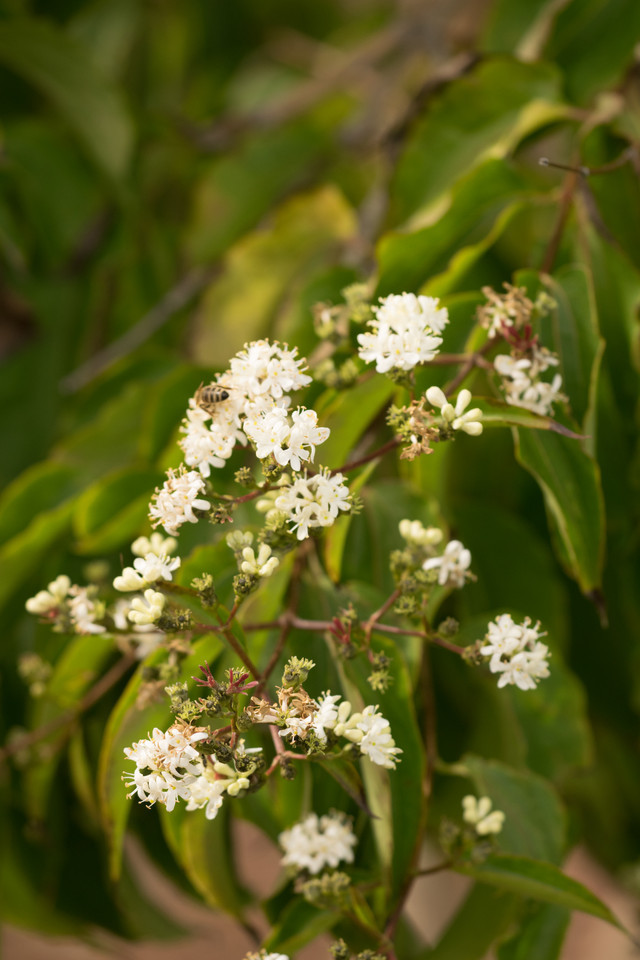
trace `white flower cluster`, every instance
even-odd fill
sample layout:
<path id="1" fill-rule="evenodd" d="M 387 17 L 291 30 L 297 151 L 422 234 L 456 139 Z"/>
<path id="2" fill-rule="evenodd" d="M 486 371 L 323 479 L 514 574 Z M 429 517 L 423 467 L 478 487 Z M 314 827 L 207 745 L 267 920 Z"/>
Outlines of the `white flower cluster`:
<path id="1" fill-rule="evenodd" d="M 550 649 L 538 639 L 546 634 L 540 630 L 540 622 L 532 627 L 530 618 L 526 618 L 521 624 L 516 624 L 509 614 L 502 614 L 489 623 L 484 645 L 480 647 L 480 653 L 490 658 L 489 665 L 491 673 L 499 673 L 498 687 L 514 684 L 523 690 L 535 689 L 538 681 L 549 676 L 548 658 Z"/>
<path id="2" fill-rule="evenodd" d="M 501 379 L 501 386 L 505 393 L 505 398 L 508 404 L 524 408 L 543 416 L 551 414 L 554 403 L 567 399 L 561 392 L 562 376 L 557 372 L 550 382 L 540 379 L 542 373 L 559 363 L 558 357 L 545 348 L 534 345 L 531 351 L 531 356 L 518 359 L 510 355 L 502 354 L 495 357 L 494 366 Z"/>
<path id="3" fill-rule="evenodd" d="M 202 758 L 195 745 L 209 736 L 203 729 L 176 723 L 165 732 L 155 727 L 149 739 L 141 740 L 123 750 L 127 758 L 136 764 L 136 770 L 124 774 L 123 778 L 133 789 L 128 796 L 137 795 L 141 802 L 151 805 L 158 803 L 164 804 L 168 811 L 172 811 L 179 799 L 186 801 L 188 811 L 204 808 L 207 819 L 214 819 L 223 802 L 225 792 L 230 796 L 241 796 L 249 786 L 249 779 L 239 774 L 231 766 L 216 761 L 212 763 Z"/>
<path id="4" fill-rule="evenodd" d="M 289 956 L 279 953 L 268 952 L 268 954 L 264 948 L 257 953 L 253 952 L 248 953 L 242 960 L 289 960 Z"/>
<path id="5" fill-rule="evenodd" d="M 485 796 L 477 798 L 472 795 L 467 795 L 462 799 L 463 811 L 463 820 L 473 826 L 476 833 L 480 836 L 484 836 L 501 832 L 505 818 L 504 812 L 497 810 L 491 811 L 492 805 L 491 799 Z"/>
<path id="6" fill-rule="evenodd" d="M 201 474 L 196 471 L 187 471 L 182 467 L 178 470 L 167 470 L 168 477 L 162 488 L 157 488 L 150 504 L 149 516 L 154 526 L 162 525 L 166 532 L 172 535 L 177 535 L 179 529 L 185 522 L 196 523 L 198 518 L 194 511 L 208 511 L 211 503 L 199 496 L 205 490 L 205 484 Z"/>
<path id="7" fill-rule="evenodd" d="M 391 769 L 395 767 L 397 760 L 396 755 L 403 751 L 395 745 L 389 722 L 378 712 L 378 706 L 368 705 L 360 712 L 352 713 L 352 704 L 347 700 L 339 704 L 341 695 L 332 695 L 328 690 L 319 700 L 314 701 L 316 709 L 308 715 L 301 718 L 295 706 L 289 708 L 286 699 L 281 704 L 281 709 L 277 717 L 280 722 L 285 721 L 285 726 L 279 733 L 282 738 L 297 736 L 304 738 L 310 730 L 321 740 L 327 742 L 327 729 L 337 737 L 343 737 L 356 744 L 364 755 L 375 764 Z"/>
<path id="8" fill-rule="evenodd" d="M 429 547 L 438 545 L 443 540 L 443 533 L 438 527 L 429 527 L 425 528 L 419 520 L 402 519 L 399 524 L 399 532 L 408 545 L 412 546 Z"/>
<path id="9" fill-rule="evenodd" d="M 316 445 L 325 441 L 329 437 L 330 429 L 317 426 L 317 413 L 312 410 L 300 408 L 292 413 L 290 420 L 286 410 L 279 406 L 267 411 L 261 411 L 244 422 L 244 432 L 256 445 L 256 455 L 260 460 L 272 455 L 280 466 L 288 466 L 295 471 L 300 471 L 303 462 L 314 461 Z"/>
<path id="10" fill-rule="evenodd" d="M 309 536 L 309 529 L 330 526 L 338 516 L 340 511 L 350 510 L 349 490 L 345 483 L 345 478 L 340 472 L 332 476 L 328 468 L 311 477 L 304 476 L 298 478 L 278 495 L 275 501 L 276 509 L 286 515 L 288 520 L 292 525 L 292 530 L 297 531 L 297 540 L 303 540 Z"/>
<path id="11" fill-rule="evenodd" d="M 170 553 L 178 546 L 176 541 L 173 537 L 163 538 L 161 534 L 155 533 L 149 538 L 141 537 L 134 541 L 131 547 L 132 552 L 138 556 L 132 566 L 125 567 L 120 575 L 114 579 L 113 585 L 116 590 L 123 592 L 140 590 L 160 580 L 165 581 L 171 581 L 173 572 L 180 566 L 181 561 L 179 557 L 170 558 Z"/>
<path id="12" fill-rule="evenodd" d="M 41 590 L 33 597 L 29 598 L 26 602 L 26 607 L 27 611 L 33 614 L 42 616 L 55 615 L 59 608 L 64 604 L 72 586 L 70 578 L 65 575 L 59 575 L 56 579 L 48 584 L 47 590 Z"/>
<path id="13" fill-rule="evenodd" d="M 100 621 L 104 619 L 106 611 L 105 605 L 97 596 L 97 588 L 93 586 L 82 587 L 72 583 L 67 575 L 59 575 L 55 580 L 49 583 L 47 590 L 43 590 L 27 600 L 25 606 L 28 612 L 51 621 L 54 631 L 59 632 L 71 631 L 80 634 L 104 634 L 107 628 Z"/>
<path id="14" fill-rule="evenodd" d="M 306 870 L 312 874 L 317 874 L 326 867 L 336 868 L 341 861 L 351 863 L 354 859 L 353 849 L 358 842 L 353 832 L 350 818 L 339 812 L 333 811 L 329 814 L 319 817 L 314 813 L 310 813 L 306 818 L 279 834 L 278 840 L 284 852 L 281 863 L 285 866 L 292 866 L 299 870 Z"/>
<path id="15" fill-rule="evenodd" d="M 445 425 L 450 426 L 454 431 L 461 430 L 471 436 L 479 436 L 483 431 L 483 426 L 481 422 L 483 414 L 479 407 L 466 411 L 472 397 L 471 391 L 465 389 L 461 390 L 454 406 L 439 387 L 433 386 L 426 391 L 426 399 L 435 407 L 440 408 L 440 414 Z"/>
<path id="16" fill-rule="evenodd" d="M 428 362 L 434 358 L 442 342 L 441 334 L 449 320 L 447 309 L 438 307 L 439 300 L 435 298 L 404 293 L 400 295 L 392 295 L 380 299 L 380 306 L 372 308 L 375 319 L 368 321 L 372 331 L 358 335 L 360 357 L 367 363 L 376 362 L 376 372 L 385 373 L 392 369 L 409 370 L 418 364 Z"/>
<path id="17" fill-rule="evenodd" d="M 469 569 L 471 562 L 471 553 L 459 540 L 451 540 L 447 544 L 441 556 L 425 560 L 422 566 L 425 571 L 438 569 L 438 585 L 443 586 L 452 586 L 458 588 L 463 587 L 467 579 L 471 576 Z"/>
<path id="18" fill-rule="evenodd" d="M 303 373 L 307 361 L 297 357 L 297 349 L 266 340 L 259 340 L 246 345 L 230 362 L 230 368 L 219 376 L 214 387 L 218 385 L 229 395 L 206 410 L 198 404 L 196 398 L 192 398 L 181 430 L 185 436 L 180 442 L 187 466 L 197 469 L 205 477 L 209 477 L 212 468 L 222 468 L 238 442 L 246 444 L 248 419 L 259 422 L 260 414 L 280 409 L 285 417 L 290 400 L 287 394 L 311 383 L 311 377 Z M 294 436 L 288 446 L 294 448 L 301 440 L 300 431 L 295 425 L 288 430 Z M 275 421 L 269 421 L 262 427 L 268 431 L 275 429 Z M 292 469 L 299 469 L 295 464 L 295 454 L 291 453 Z M 279 436 L 283 433 L 282 424 L 279 420 Z"/>

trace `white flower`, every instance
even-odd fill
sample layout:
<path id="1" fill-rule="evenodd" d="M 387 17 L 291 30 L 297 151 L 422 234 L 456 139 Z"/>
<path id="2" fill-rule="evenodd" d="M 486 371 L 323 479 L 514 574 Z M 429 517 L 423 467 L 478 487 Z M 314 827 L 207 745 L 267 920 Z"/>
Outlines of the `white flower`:
<path id="1" fill-rule="evenodd" d="M 339 713 L 337 704 L 341 697 L 340 695 L 332 695 L 326 691 L 317 702 L 318 709 L 312 718 L 312 729 L 319 739 L 323 741 L 327 740 L 326 729 L 333 729 L 337 723 Z"/>
<path id="2" fill-rule="evenodd" d="M 133 554 L 139 557 L 145 557 L 150 553 L 160 556 L 165 555 L 169 555 L 177 548 L 177 540 L 172 537 L 164 537 L 158 532 L 153 532 L 150 537 L 141 536 L 134 541 L 131 545 L 131 550 Z"/>
<path id="3" fill-rule="evenodd" d="M 144 599 L 140 597 L 134 597 L 131 602 L 131 609 L 128 614 L 128 617 L 131 622 L 138 624 L 151 624 L 158 620 L 162 613 L 165 605 L 166 600 L 165 595 L 150 588 L 144 591 Z"/>
<path id="4" fill-rule="evenodd" d="M 156 490 L 150 506 L 149 516 L 155 526 L 161 524 L 167 533 L 177 534 L 179 528 L 184 522 L 196 523 L 199 519 L 193 511 L 197 510 L 204 511 L 209 509 L 210 505 L 208 501 L 198 496 L 207 488 L 203 479 L 197 471 L 185 471 L 183 467 L 179 471 L 171 470 L 167 471 L 168 477 L 162 488 Z"/>
<path id="5" fill-rule="evenodd" d="M 301 408 L 293 412 L 290 424 L 286 409 L 275 407 L 268 411 L 262 411 L 244 422 L 244 433 L 256 444 L 256 455 L 260 460 L 272 455 L 280 466 L 290 466 L 293 471 L 300 471 L 302 461 L 313 461 L 316 445 L 325 441 L 330 433 L 330 429 L 317 426 L 317 414 L 312 410 Z"/>
<path id="6" fill-rule="evenodd" d="M 230 418 L 223 418 L 223 411 L 217 412 L 210 425 L 206 422 L 211 418 L 211 414 L 198 407 L 192 397 L 190 403 L 192 404 L 180 429 L 186 436 L 178 442 L 183 451 L 186 464 L 199 470 L 203 477 L 209 477 L 212 467 L 217 468 L 223 467 L 233 451 L 238 436 L 239 418 L 233 414 Z"/>
<path id="7" fill-rule="evenodd" d="M 405 293 L 381 298 L 379 307 L 372 308 L 376 318 L 368 322 L 373 331 L 358 335 L 360 357 L 367 362 L 375 362 L 377 371 L 383 373 L 393 368 L 408 370 L 420 363 L 426 362 L 434 358 L 443 339 L 435 334 L 441 333 L 448 322 L 448 314 L 445 308 L 438 309 L 438 299 Z"/>
<path id="8" fill-rule="evenodd" d="M 309 536 L 309 528 L 329 526 L 333 523 L 341 511 L 348 511 L 350 507 L 348 487 L 344 483 L 345 477 L 339 473 L 331 476 L 329 470 L 324 470 L 309 479 L 306 474 L 298 478 L 276 498 L 275 507 L 284 514 L 292 525 L 292 529 L 297 531 L 297 539 L 302 540 Z"/>
<path id="9" fill-rule="evenodd" d="M 450 424 L 453 430 L 460 429 L 469 435 L 478 436 L 483 432 L 482 418 L 482 411 L 477 407 L 464 413 L 472 398 L 470 391 L 466 389 L 460 390 L 455 406 L 449 401 L 444 393 L 439 387 L 433 386 L 426 391 L 426 398 L 434 406 L 440 408 L 441 417 L 446 424 Z"/>
<path id="10" fill-rule="evenodd" d="M 315 813 L 310 813 L 307 817 L 279 835 L 279 842 L 284 852 L 282 860 L 283 865 L 290 866 L 316 874 L 326 867 L 337 867 L 341 861 L 351 863 L 354 859 L 353 849 L 358 842 L 353 832 L 350 819 L 343 814 L 333 811 L 319 818 Z"/>
<path id="11" fill-rule="evenodd" d="M 443 540 L 443 533 L 439 528 L 433 527 L 425 528 L 419 520 L 412 521 L 408 519 L 402 519 L 399 524 L 399 532 L 409 545 L 428 546 L 438 545 Z"/>
<path id="12" fill-rule="evenodd" d="M 508 613 L 497 616 L 494 622 L 489 623 L 486 638 L 487 642 L 480 649 L 481 654 L 491 657 L 490 668 L 493 673 L 500 669 L 499 665 L 503 656 L 509 657 L 521 648 L 523 637 L 522 626 L 516 624 Z"/>
<path id="13" fill-rule="evenodd" d="M 377 713 L 378 706 L 366 706 L 361 714 L 354 714 L 349 722 L 356 726 L 345 733 L 346 737 L 357 743 L 363 753 L 374 763 L 390 769 L 395 768 L 397 762 L 396 755 L 404 751 L 397 747 L 391 733 L 390 723 L 381 715 Z"/>
<path id="14" fill-rule="evenodd" d="M 205 808 L 205 817 L 210 820 L 215 819 L 223 803 L 225 786 L 222 780 L 212 780 L 204 773 L 199 776 L 189 785 L 187 811 Z"/>
<path id="15" fill-rule="evenodd" d="M 540 630 L 539 621 L 534 627 L 528 617 L 520 624 L 516 624 L 509 614 L 502 614 L 489 624 L 484 645 L 480 647 L 480 653 L 490 658 L 489 668 L 492 673 L 499 673 L 498 687 L 514 684 L 523 690 L 535 689 L 538 680 L 549 676 L 548 658 L 550 649 L 538 639 L 546 634 Z"/>
<path id="16" fill-rule="evenodd" d="M 181 562 L 179 557 L 170 558 L 165 555 L 158 555 L 154 553 L 149 553 L 143 558 L 139 558 L 135 560 L 133 566 L 144 582 L 148 584 L 156 582 L 159 580 L 172 581 L 172 573 L 180 566 Z"/>
<path id="17" fill-rule="evenodd" d="M 494 368 L 501 378 L 501 384 L 507 403 L 530 410 L 542 416 L 551 414 L 554 403 L 567 399 L 561 392 L 562 376 L 557 372 L 550 383 L 539 379 L 540 374 L 552 366 L 557 366 L 559 362 L 557 356 L 546 349 L 533 345 L 531 359 L 525 358 L 517 359 L 509 355 L 497 355 L 494 360 Z"/>
<path id="18" fill-rule="evenodd" d="M 478 799 L 470 794 L 462 799 L 464 821 L 474 826 L 475 832 L 480 836 L 499 833 L 502 829 L 506 814 L 498 810 L 491 812 L 492 802 L 489 798 L 485 796 Z"/>
<path id="19" fill-rule="evenodd" d="M 267 577 L 271 575 L 279 565 L 279 559 L 271 555 L 271 550 L 270 546 L 266 544 L 262 544 L 259 549 L 257 557 L 252 547 L 245 547 L 242 551 L 243 560 L 240 565 L 240 570 L 244 573 L 260 577 Z"/>
<path id="20" fill-rule="evenodd" d="M 252 402 L 267 395 L 273 401 L 281 399 L 284 394 L 308 385 L 313 379 L 302 372 L 307 367 L 304 358 L 297 359 L 297 347 L 290 350 L 287 345 L 280 345 L 277 341 L 259 340 L 248 344 L 231 360 L 229 375 L 222 375 L 222 379 L 234 389 L 242 393 Z"/>
<path id="21" fill-rule="evenodd" d="M 125 567 L 120 575 L 114 578 L 113 585 L 115 589 L 121 592 L 127 592 L 139 590 L 144 586 L 144 578 L 132 567 Z"/>
<path id="22" fill-rule="evenodd" d="M 245 547 L 251 546 L 254 538 L 252 533 L 249 531 L 234 530 L 227 534 L 225 538 L 227 545 L 236 553 L 241 553 Z"/>
<path id="23" fill-rule="evenodd" d="M 106 632 L 106 627 L 96 621 L 103 619 L 106 612 L 104 603 L 96 599 L 93 593 L 93 587 L 81 587 L 74 585 L 69 592 L 70 597 L 69 606 L 70 617 L 76 633 L 83 634 L 100 634 Z"/>
<path id="24" fill-rule="evenodd" d="M 468 575 L 467 572 L 471 562 L 471 555 L 469 550 L 465 548 L 460 541 L 452 540 L 446 546 L 442 556 L 428 559 L 422 565 L 425 571 L 439 568 L 438 577 L 439 586 L 453 586 L 459 588 L 463 586 Z"/>
<path id="25" fill-rule="evenodd" d="M 151 805 L 157 802 L 164 803 L 170 812 L 179 798 L 189 800 L 191 785 L 202 772 L 200 756 L 194 744 L 207 738 L 207 733 L 200 729 L 176 723 L 165 732 L 156 727 L 149 739 L 139 741 L 124 750 L 125 755 L 137 765 L 134 773 L 126 773 L 122 778 L 135 788 L 128 796 L 136 793 L 141 801 Z"/>
<path id="26" fill-rule="evenodd" d="M 65 575 L 59 575 L 55 580 L 49 583 L 48 589 L 39 591 L 35 596 L 28 599 L 25 605 L 28 612 L 35 614 L 45 614 L 52 611 L 56 611 L 65 600 L 71 588 L 71 581 L 69 577 Z"/>

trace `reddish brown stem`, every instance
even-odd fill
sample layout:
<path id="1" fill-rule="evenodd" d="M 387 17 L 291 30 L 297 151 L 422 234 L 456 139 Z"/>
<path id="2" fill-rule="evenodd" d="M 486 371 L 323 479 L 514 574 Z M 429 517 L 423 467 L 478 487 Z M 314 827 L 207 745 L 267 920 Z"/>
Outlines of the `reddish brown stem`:
<path id="1" fill-rule="evenodd" d="M 347 472 L 383 456 L 399 445 L 402 442 L 400 437 L 395 437 L 376 450 L 371 453 L 331 471 L 331 476 L 340 473 Z"/>

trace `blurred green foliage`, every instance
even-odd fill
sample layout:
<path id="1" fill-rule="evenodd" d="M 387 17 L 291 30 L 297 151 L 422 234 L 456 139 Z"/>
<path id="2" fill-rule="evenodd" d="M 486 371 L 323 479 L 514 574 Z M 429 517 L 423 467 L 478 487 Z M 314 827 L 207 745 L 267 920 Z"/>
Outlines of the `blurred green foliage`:
<path id="1" fill-rule="evenodd" d="M 308 353 L 316 346 L 310 308 L 317 300 L 338 300 L 348 282 L 374 277 L 378 296 L 406 290 L 442 296 L 452 315 L 450 348 L 464 350 L 482 285 L 513 282 L 548 291 L 560 304 L 542 339 L 559 354 L 577 440 L 517 426 L 486 431 L 481 443 L 440 445 L 432 456 L 366 477 L 363 514 L 330 532 L 323 557 L 334 582 L 341 573 L 349 597 L 373 609 L 390 591 L 387 561 L 401 517 L 441 518 L 472 551 L 478 580 L 446 604 L 472 640 L 489 617 L 508 608 L 543 620 L 553 647 L 553 678 L 533 693 L 503 690 L 437 649 L 432 664 L 441 762 L 457 764 L 508 813 L 503 862 L 477 868 L 513 892 L 496 903 L 494 890 L 477 883 L 456 922 L 433 950 L 415 946 L 406 957 L 472 959 L 501 937 L 500 957 L 560 956 L 568 907 L 601 911 L 557 871 L 570 845 L 581 839 L 614 871 L 640 860 L 640 780 L 637 776 L 640 607 L 638 423 L 640 252 L 637 241 L 640 156 L 640 7 L 636 0 L 494 0 L 481 18 L 472 5 L 393 4 L 390 0 L 214 3 L 207 0 L 4 0 L 0 4 L 0 312 L 2 317 L 0 578 L 3 735 L 38 728 L 78 702 L 113 654 L 93 637 L 61 638 L 23 613 L 25 600 L 62 571 L 81 581 L 87 561 L 106 556 L 113 577 L 132 538 L 145 529 L 149 492 L 180 459 L 175 440 L 188 395 L 250 338 L 278 337 Z M 159 931 L 160 918 L 119 865 L 127 817 L 145 835 L 141 812 L 126 801 L 120 778 L 122 747 L 169 717 L 164 705 L 134 711 L 138 673 L 88 713 L 72 735 L 45 739 L 37 771 L 1 774 L 4 909 L 7 920 L 52 932 L 79 932 L 97 923 L 132 938 Z M 406 755 L 390 784 L 397 837 L 390 889 L 398 892 L 411 863 L 420 817 L 420 696 L 416 696 L 415 649 L 395 655 L 395 688 L 379 700 Z M 159 818 L 170 850 L 199 896 L 239 917 L 248 897 L 235 876 L 227 822 L 176 813 Z M 333 432 L 327 447 L 332 467 L 343 463 L 394 391 L 381 376 L 344 395 L 318 397 Z M 304 779 L 246 799 L 241 813 L 273 837 L 298 816 L 311 783 Z M 299 948 L 301 924 L 315 936 L 336 918 L 298 905 L 281 911 L 282 891 L 272 901 L 273 949 Z M 186 580 L 208 567 L 228 590 L 232 561 L 204 532 L 189 531 L 180 539 Z M 17 656 L 35 649 L 54 664 L 54 680 L 44 702 L 32 703 L 16 671 Z M 332 617 L 347 594 L 327 576 L 301 584 L 302 616 Z M 293 636 L 301 655 L 314 657 L 324 688 L 339 682 L 322 640 Z M 463 790 L 446 771 L 436 781 L 429 823 L 433 826 Z M 312 785 L 319 810 L 346 803 L 340 786 L 326 777 Z M 253 598 L 255 620 L 276 616 L 287 578 L 273 595 Z M 199 642 L 186 672 L 203 660 L 235 663 L 211 640 Z M 542 157 L 595 170 L 589 178 L 538 165 Z M 171 863 L 154 834 L 147 846 L 164 869 Z M 522 856 L 549 862 L 536 873 L 518 868 Z M 357 690 L 365 681 L 355 666 L 340 683 Z M 485 394 L 483 372 L 475 373 L 473 393 Z M 531 894 L 546 905 L 522 908 Z M 445 382 L 437 367 L 428 383 Z"/>

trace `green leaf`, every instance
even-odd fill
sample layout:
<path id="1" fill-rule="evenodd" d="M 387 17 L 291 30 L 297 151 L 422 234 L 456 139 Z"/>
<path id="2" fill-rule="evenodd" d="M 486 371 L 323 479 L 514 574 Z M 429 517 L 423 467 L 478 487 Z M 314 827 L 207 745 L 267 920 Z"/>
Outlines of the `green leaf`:
<path id="1" fill-rule="evenodd" d="M 553 31 L 544 51 L 546 58 L 556 64 L 564 73 L 566 88 L 570 97 L 581 104 L 588 102 L 602 90 L 613 86 L 621 79 L 633 61 L 633 53 L 640 31 L 640 6 L 633 0 L 573 0 L 558 14 Z"/>
<path id="2" fill-rule="evenodd" d="M 143 683 L 144 667 L 161 664 L 166 658 L 166 650 L 158 649 L 152 653 L 131 678 L 109 718 L 101 747 L 98 774 L 98 791 L 101 817 L 109 848 L 109 873 L 114 882 L 120 876 L 122 861 L 122 845 L 131 806 L 136 800 L 127 798 L 127 790 L 121 778 L 128 764 L 123 750 L 137 740 L 146 738 L 156 725 L 164 729 L 171 722 L 167 700 L 140 709 L 135 705 Z"/>
<path id="3" fill-rule="evenodd" d="M 74 532 L 77 538 L 75 550 L 82 554 L 107 552 L 119 546 L 136 535 L 147 518 L 149 501 L 155 486 L 162 483 L 163 475 L 158 471 L 141 468 L 128 468 L 115 471 L 90 486 L 78 500 L 74 516 Z"/>
<path id="4" fill-rule="evenodd" d="M 475 397 L 472 402 L 473 406 L 481 408 L 483 415 L 483 424 L 488 427 L 496 427 L 509 426 L 529 429 L 550 431 L 572 439 L 581 439 L 581 435 L 576 433 L 557 421 L 552 417 L 539 415 L 527 409 L 504 403 L 496 399 L 485 397 Z"/>
<path id="5" fill-rule="evenodd" d="M 41 20 L 25 19 L 5 20 L 0 24 L 0 62 L 19 74 L 45 95 L 70 125 L 98 166 L 113 180 L 123 179 L 129 164 L 133 142 L 133 130 L 128 113 L 117 89 L 102 77 L 85 52 L 82 46 L 51 23 Z"/>
<path id="6" fill-rule="evenodd" d="M 50 461 L 44 461 L 33 466 L 24 472 L 4 491 L 0 500 L 0 543 L 15 536 L 25 529 L 35 516 L 57 506 L 79 489 L 73 468 Z"/>
<path id="7" fill-rule="evenodd" d="M 624 930 L 623 926 L 604 903 L 580 883 L 567 876 L 557 867 L 552 864 L 518 856 L 493 856 L 481 864 L 467 865 L 455 868 L 460 872 L 470 876 L 477 880 L 505 890 L 548 903 L 556 904 L 571 910 L 578 910 L 606 921 L 619 929 Z"/>
<path id="8" fill-rule="evenodd" d="M 469 74 L 455 80 L 433 99 L 413 130 L 397 166 L 391 194 L 395 222 L 418 216 L 459 178 L 488 159 L 505 157 L 522 139 L 537 129 L 566 116 L 566 108 L 560 102 L 560 75 L 554 66 L 548 63 L 527 64 L 504 57 L 483 61 Z"/>
<path id="9" fill-rule="evenodd" d="M 340 582 L 342 570 L 342 564 L 347 538 L 353 517 L 350 511 L 340 516 L 326 531 L 324 545 L 324 558 L 327 572 L 335 584 Z M 352 497 L 357 495 L 367 482 L 376 469 L 379 461 L 372 461 L 358 472 L 355 479 L 348 483 L 350 493 Z"/>
<path id="10" fill-rule="evenodd" d="M 489 796 L 495 808 L 505 812 L 505 824 L 499 836 L 500 848 L 511 854 L 521 855 L 560 864 L 565 851 L 565 812 L 552 785 L 541 777 L 528 771 L 516 770 L 496 761 L 488 761 L 478 757 L 466 756 L 462 762 L 474 781 L 479 794 Z"/>
<path id="11" fill-rule="evenodd" d="M 36 701 L 30 729 L 38 729 L 56 721 L 61 716 L 73 710 L 91 686 L 102 673 L 106 664 L 115 651 L 113 638 L 100 635 L 80 635 L 70 639 L 55 667 L 44 695 Z M 41 742 L 44 748 L 40 761 L 29 766 L 25 773 L 25 798 L 31 816 L 37 819 L 44 819 L 50 804 L 50 793 L 60 758 L 60 747 L 65 745 L 70 721 L 66 726 L 56 727 L 50 736 Z"/>
<path id="12" fill-rule="evenodd" d="M 291 193 L 295 184 L 301 184 L 308 175 L 307 171 L 310 164 L 317 161 L 319 150 L 323 148 L 324 138 L 309 120 L 256 134 L 244 140 L 238 148 L 211 162 L 203 172 L 195 187 L 193 220 L 187 231 L 187 248 L 194 258 L 208 262 L 224 253 L 241 235 L 251 228 L 284 196 Z"/>
<path id="13" fill-rule="evenodd" d="M 555 543 L 559 557 L 569 575 L 575 579 L 584 593 L 596 590 L 601 584 L 604 544 L 604 506 L 598 465 L 573 441 L 549 432 L 514 430 L 516 458 L 536 479 L 542 491 L 552 528 L 558 534 Z"/>
<path id="14" fill-rule="evenodd" d="M 558 353 L 563 380 L 563 390 L 568 394 L 572 414 L 584 431 L 592 431 L 594 426 L 593 420 L 600 362 L 605 343 L 599 335 L 595 301 L 591 280 L 587 268 L 581 264 L 565 266 L 551 278 L 545 278 L 545 285 L 549 294 L 557 301 L 557 309 L 540 323 L 541 342 Z M 592 437 L 588 447 L 590 454 L 594 451 L 595 441 Z"/>
<path id="15" fill-rule="evenodd" d="M 229 358 L 240 349 L 246 341 L 277 333 L 276 318 L 294 289 L 320 268 L 333 261 L 337 249 L 353 236 L 356 228 L 354 210 L 336 187 L 327 185 L 310 193 L 289 199 L 275 211 L 268 224 L 243 237 L 227 253 L 222 276 L 211 284 L 201 301 L 193 333 L 191 348 L 200 363 L 217 367 L 226 365 Z"/>
<path id="16" fill-rule="evenodd" d="M 416 861 L 417 852 L 416 845 L 420 838 L 425 814 L 422 795 L 425 769 L 425 760 L 421 735 L 413 705 L 413 694 L 410 677 L 401 648 L 387 638 L 374 633 L 371 647 L 376 651 L 383 651 L 391 662 L 390 675 L 392 682 L 387 693 L 373 691 L 367 681 L 370 665 L 359 660 L 346 663 L 345 672 L 349 679 L 357 688 L 365 704 L 378 704 L 381 713 L 389 722 L 395 742 L 403 751 L 395 769 L 385 771 L 371 763 L 366 757 L 360 762 L 370 807 L 374 814 L 382 818 L 382 822 L 374 821 L 371 827 L 389 833 L 389 846 L 383 852 L 383 859 L 390 859 L 392 897 L 398 895 Z M 383 821 L 388 817 L 387 794 L 390 798 L 391 823 Z"/>
<path id="17" fill-rule="evenodd" d="M 551 904 L 538 904 L 529 912 L 512 937 L 498 948 L 498 960 L 559 960 L 571 913 L 564 907 Z"/>
<path id="18" fill-rule="evenodd" d="M 421 956 L 421 960 L 482 960 L 486 957 L 490 947 L 510 926 L 519 909 L 518 898 L 500 893 L 482 884 L 476 884 L 469 893 L 461 907 L 455 914 L 447 929 L 435 947 L 427 950 Z"/>
<path id="19" fill-rule="evenodd" d="M 297 896 L 282 913 L 279 921 L 270 933 L 264 943 L 265 948 L 270 951 L 286 952 L 287 956 L 292 955 L 316 938 L 332 928 L 339 921 L 339 914 L 325 910 L 321 911 Z"/>
<path id="20" fill-rule="evenodd" d="M 191 883 L 209 906 L 230 913 L 242 922 L 244 907 L 248 900 L 248 896 L 239 883 L 235 867 L 237 860 L 232 842 L 231 815 L 227 805 L 242 802 L 227 799 L 213 821 L 206 818 L 204 810 L 188 811 L 182 802 L 169 814 L 164 807 L 161 811 L 161 822 L 164 835 L 176 859 L 184 870 Z"/>
<path id="21" fill-rule="evenodd" d="M 556 18 L 561 9 L 570 4 L 572 0 L 527 0 L 527 2 L 514 2 L 514 0 L 494 0 L 490 10 L 483 37 L 482 47 L 490 53 L 511 53 L 516 50 L 518 57 L 526 61 L 540 58 L 541 47 L 546 40 Z"/>
<path id="22" fill-rule="evenodd" d="M 490 159 L 471 171 L 453 187 L 450 201 L 431 217 L 428 224 L 419 229 L 417 223 L 412 232 L 394 231 L 383 235 L 378 245 L 379 281 L 375 296 L 383 296 L 405 290 L 417 290 L 434 276 L 446 270 L 461 248 L 482 242 L 494 229 L 496 222 L 506 208 L 525 198 L 530 191 L 525 180 L 507 163 L 501 160 Z"/>
<path id="23" fill-rule="evenodd" d="M 323 394 L 316 406 L 322 425 L 328 427 L 331 433 L 317 453 L 318 461 L 334 470 L 347 464 L 349 455 L 368 426 L 392 397 L 397 388 L 388 378 L 376 373 L 362 380 L 350 390 L 339 393 L 332 391 Z"/>
<path id="24" fill-rule="evenodd" d="M 62 538 L 69 528 L 74 507 L 73 501 L 66 501 L 53 509 L 37 515 L 25 529 L 3 545 L 0 551 L 0 568 L 4 572 L 0 581 L 0 606 L 10 599 L 40 563 L 55 543 Z"/>

